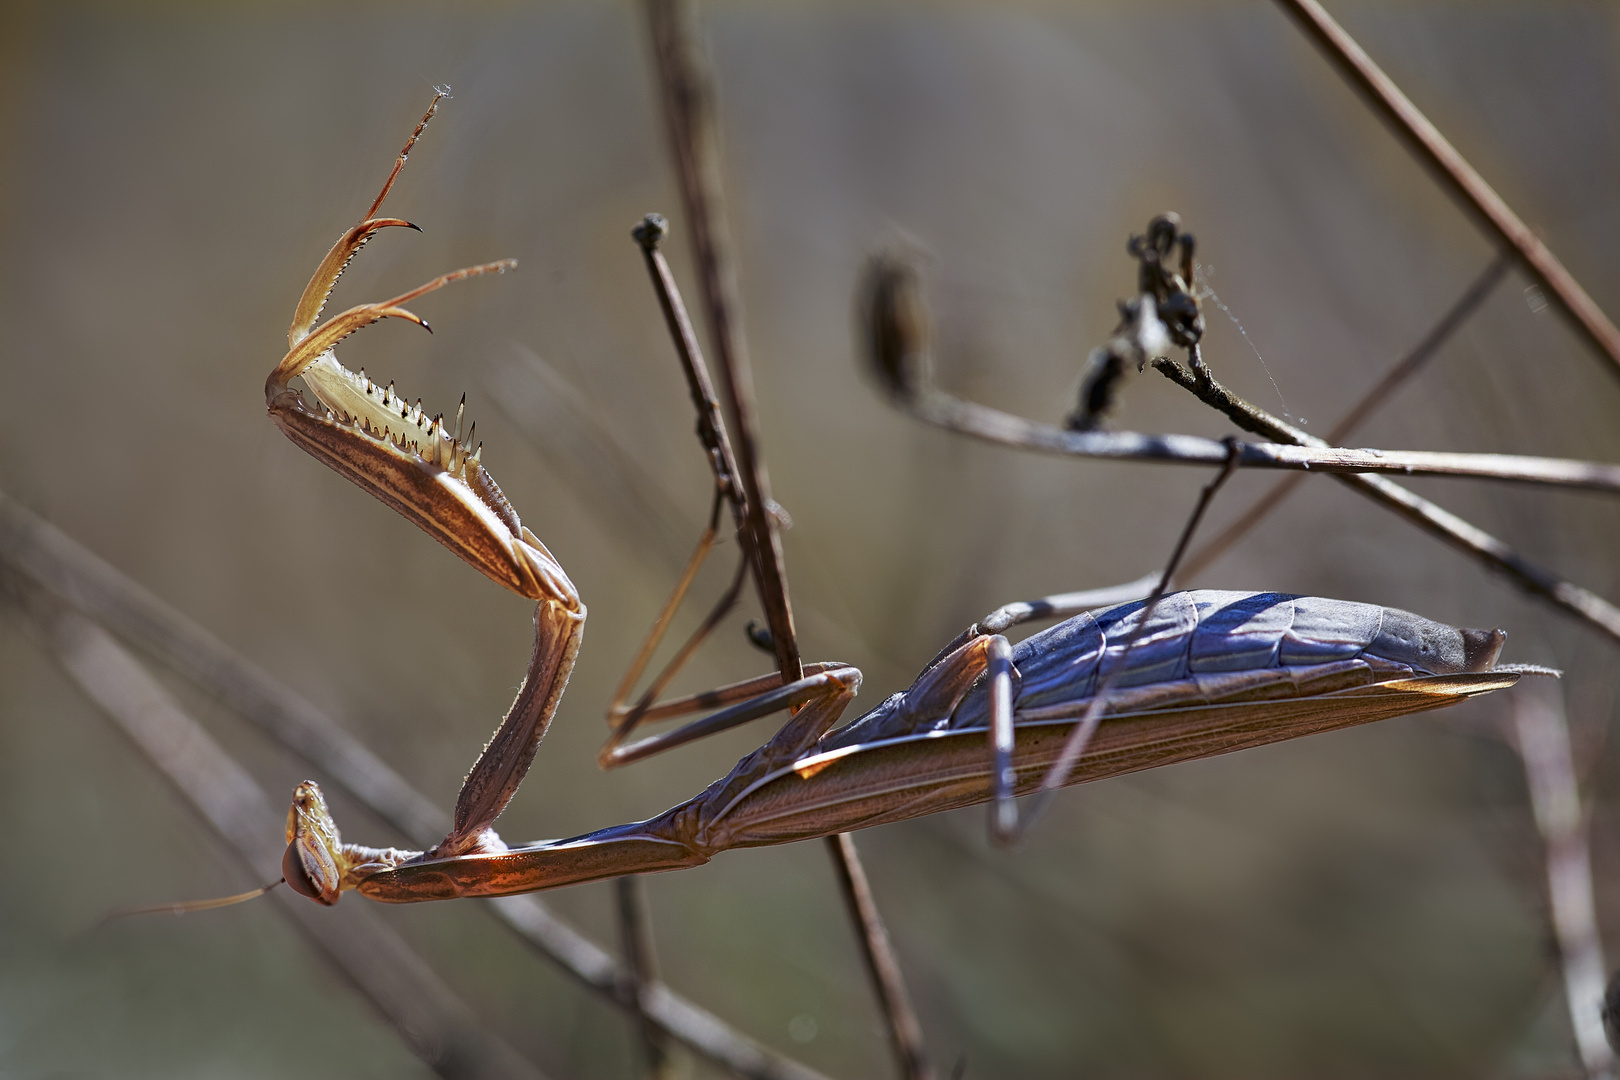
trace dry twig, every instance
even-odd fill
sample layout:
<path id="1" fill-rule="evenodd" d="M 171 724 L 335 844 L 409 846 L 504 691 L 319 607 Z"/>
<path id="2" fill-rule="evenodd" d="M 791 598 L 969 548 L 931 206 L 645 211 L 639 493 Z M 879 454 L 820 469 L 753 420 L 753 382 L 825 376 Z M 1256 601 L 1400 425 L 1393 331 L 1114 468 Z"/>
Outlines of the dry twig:
<path id="1" fill-rule="evenodd" d="M 1423 164 L 1440 180 L 1442 187 L 1467 209 L 1508 250 L 1582 336 L 1607 361 L 1613 371 L 1620 374 L 1620 332 L 1539 237 L 1526 225 L 1350 36 L 1316 0 L 1278 0 L 1284 8 L 1388 126 L 1398 133 Z"/>
<path id="2" fill-rule="evenodd" d="M 1524 768 L 1534 817 L 1544 843 L 1550 916 L 1558 943 L 1567 1005 L 1581 1058 L 1591 1080 L 1607 1080 L 1613 1076 L 1614 1054 L 1605 1038 L 1601 1013 L 1604 999 L 1605 963 L 1596 915 L 1587 817 L 1582 808 L 1561 686 L 1545 680 L 1513 697 L 1514 742 Z"/>
<path id="3" fill-rule="evenodd" d="M 690 30 L 690 14 L 675 0 L 646 0 L 646 10 L 672 154 L 692 235 L 705 311 L 734 439 L 735 475 L 743 490 L 747 527 L 740 532 L 751 555 L 757 586 L 784 685 L 801 677 L 804 671 L 796 642 L 781 545 L 771 507 L 768 480 L 758 446 L 750 367 L 737 315 L 735 278 L 729 261 L 720 205 L 720 181 L 711 85 Z M 840 835 L 826 840 L 886 1018 L 891 1042 L 907 1080 L 928 1080 L 933 1076 L 923 1051 L 920 1025 L 910 1002 L 886 929 L 871 894 L 858 894 L 867 879 L 852 838 Z M 695 347 L 689 332 L 676 335 L 678 346 Z"/>
<path id="4" fill-rule="evenodd" d="M 1620 465 L 1517 455 L 1337 448 L 1316 440 L 1310 443 L 1238 442 L 1238 467 L 1277 469 L 1334 474 L 1380 474 L 1467 477 L 1620 493 Z M 930 385 L 916 385 L 892 395 L 899 406 L 925 422 L 1000 445 L 1068 456 L 1200 466 L 1221 466 L 1227 461 L 1227 445 L 1220 440 L 1181 434 L 1148 434 L 1120 431 L 1073 431 L 1034 421 L 952 396 Z"/>
<path id="5" fill-rule="evenodd" d="M 630 981 L 625 991 L 641 1002 L 647 988 L 656 984 L 658 977 L 643 883 L 638 875 L 626 875 L 614 880 L 622 952 Z M 638 1007 L 639 1039 L 649 1080 L 658 1080 L 671 1075 L 666 1036 L 649 1020 L 644 1003 Z"/>

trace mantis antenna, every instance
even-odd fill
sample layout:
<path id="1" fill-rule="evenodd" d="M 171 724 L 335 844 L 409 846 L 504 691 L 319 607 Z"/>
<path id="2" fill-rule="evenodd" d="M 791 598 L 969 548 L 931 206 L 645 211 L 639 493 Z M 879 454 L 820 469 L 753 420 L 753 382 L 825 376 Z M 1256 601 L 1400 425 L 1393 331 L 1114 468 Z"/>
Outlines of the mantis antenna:
<path id="1" fill-rule="evenodd" d="M 181 901 L 116 909 L 103 917 L 95 927 L 99 929 L 116 920 L 135 916 L 164 914 L 181 915 L 235 905 L 258 898 L 285 882 L 285 878 L 279 878 L 269 884 L 241 893 L 229 896 L 190 901 Z"/>

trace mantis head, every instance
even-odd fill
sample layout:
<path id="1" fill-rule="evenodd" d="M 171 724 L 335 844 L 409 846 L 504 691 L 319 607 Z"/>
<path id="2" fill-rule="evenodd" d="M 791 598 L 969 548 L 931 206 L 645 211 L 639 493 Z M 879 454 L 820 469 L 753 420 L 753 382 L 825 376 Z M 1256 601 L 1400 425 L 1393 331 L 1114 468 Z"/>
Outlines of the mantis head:
<path id="1" fill-rule="evenodd" d="M 296 892 L 326 905 L 336 904 L 347 867 L 338 830 L 318 786 L 312 780 L 297 785 L 289 811 L 286 828 L 287 848 L 282 861 L 283 880 Z"/>
<path id="2" fill-rule="evenodd" d="M 391 848 L 378 849 L 343 843 L 318 785 L 311 780 L 296 786 L 288 816 L 286 829 L 287 847 L 282 860 L 283 879 L 295 892 L 328 906 L 336 903 L 341 892 L 357 887 L 360 881 L 376 873 L 396 867 L 422 853 Z"/>

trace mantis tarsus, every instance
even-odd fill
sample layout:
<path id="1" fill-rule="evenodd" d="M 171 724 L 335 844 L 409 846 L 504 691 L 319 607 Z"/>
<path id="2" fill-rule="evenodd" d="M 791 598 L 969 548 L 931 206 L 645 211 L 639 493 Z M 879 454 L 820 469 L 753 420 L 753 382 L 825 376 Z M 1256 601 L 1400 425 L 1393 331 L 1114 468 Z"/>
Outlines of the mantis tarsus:
<path id="1" fill-rule="evenodd" d="M 500 895 L 701 864 L 718 851 L 806 839 L 996 799 L 1000 808 L 1037 787 L 1076 726 L 1100 719 L 1085 756 L 1060 782 L 1073 783 L 1451 704 L 1514 683 L 1525 669 L 1495 667 L 1502 632 L 1460 630 L 1390 608 L 1271 593 L 1188 592 L 1088 615 L 1097 598 L 1084 594 L 1004 608 L 948 645 L 908 688 L 842 728 L 834 728 L 861 683 L 858 669 L 841 663 L 806 664 L 803 678 L 786 685 L 774 674 L 647 710 L 661 719 L 714 707 L 720 710 L 650 742 L 643 753 L 789 708 L 793 715 L 773 738 L 700 794 L 657 817 L 568 839 L 508 848 L 492 827 L 519 785 L 555 712 L 579 648 L 586 609 L 558 561 L 520 520 L 486 470 L 458 411 L 453 428 L 337 362 L 333 349 L 345 336 L 387 317 L 427 324 L 401 305 L 453 281 L 511 267 L 503 261 L 451 272 L 386 302 L 358 305 L 317 324 L 321 309 L 346 264 L 374 232 L 409 222 L 375 216 L 423 125 L 417 126 L 371 210 L 325 256 L 295 309 L 287 353 L 265 383 L 270 416 L 296 444 L 390 505 L 491 579 L 537 603 L 535 650 L 519 696 L 463 784 L 449 835 L 427 853 L 344 844 L 313 781 L 298 786 L 289 815 L 284 874 L 295 890 L 329 905 L 347 888 L 387 903 Z M 1068 618 L 1013 647 L 1002 632 L 1030 618 Z M 313 401 L 289 385 L 302 376 Z"/>

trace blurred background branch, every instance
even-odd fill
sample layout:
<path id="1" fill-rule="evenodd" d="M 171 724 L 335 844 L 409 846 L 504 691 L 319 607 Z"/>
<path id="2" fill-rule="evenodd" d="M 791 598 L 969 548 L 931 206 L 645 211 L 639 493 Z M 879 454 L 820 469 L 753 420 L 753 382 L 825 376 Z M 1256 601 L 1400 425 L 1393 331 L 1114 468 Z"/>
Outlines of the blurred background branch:
<path id="1" fill-rule="evenodd" d="M 97 706 L 195 808 L 253 876 L 262 880 L 277 873 L 285 841 L 278 841 L 280 816 L 252 777 L 179 708 L 167 691 L 110 635 L 35 586 L 23 586 L 8 573 L 4 592 L 16 610 L 26 612 L 47 652 Z M 419 957 L 370 910 L 351 904 L 341 912 L 318 909 L 286 888 L 271 892 L 273 901 L 382 1016 L 421 1059 L 446 1080 L 539 1079 L 542 1074 L 484 1026 Z"/>
<path id="2" fill-rule="evenodd" d="M 1601 1015 L 1607 969 L 1597 919 L 1589 840 L 1589 819 L 1582 806 L 1568 721 L 1564 713 L 1562 687 L 1544 682 L 1525 687 L 1513 703 L 1513 741 L 1523 763 L 1534 818 L 1545 848 L 1548 905 L 1562 966 L 1565 996 L 1581 1059 L 1592 1080 L 1608 1080 L 1613 1074 L 1614 1054 L 1605 1038 Z"/>

